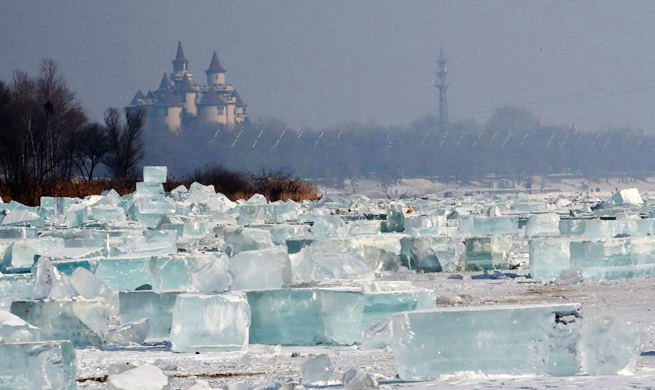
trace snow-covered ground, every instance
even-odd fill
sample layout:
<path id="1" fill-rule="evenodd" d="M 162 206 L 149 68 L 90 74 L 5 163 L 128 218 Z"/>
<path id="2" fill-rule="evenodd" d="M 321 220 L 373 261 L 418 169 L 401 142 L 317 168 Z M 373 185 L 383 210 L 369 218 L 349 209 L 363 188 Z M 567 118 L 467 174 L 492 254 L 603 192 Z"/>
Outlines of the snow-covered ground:
<path id="1" fill-rule="evenodd" d="M 250 387 L 271 386 L 288 378 L 300 381 L 300 365 L 312 354 L 327 353 L 332 361 L 334 382 L 329 388 L 340 388 L 339 382 L 344 372 L 352 367 L 359 367 L 378 377 L 383 387 L 405 389 L 445 388 L 462 389 L 541 389 L 546 388 L 655 389 L 655 278 L 593 282 L 589 280 L 580 285 L 560 286 L 548 282 L 524 278 L 522 270 L 484 276 L 479 273 L 460 273 L 464 279 L 453 279 L 449 273 L 407 275 L 414 284 L 434 290 L 439 298 L 438 306 L 493 305 L 497 304 L 578 302 L 582 304 L 584 317 L 591 318 L 609 316 L 636 324 L 642 337 L 643 349 L 634 369 L 621 375 L 609 376 L 542 377 L 530 376 L 487 376 L 482 373 L 468 372 L 445 376 L 429 382 L 405 382 L 395 379 L 397 371 L 391 350 L 364 350 L 358 347 L 300 347 L 250 346 L 248 352 L 183 354 L 170 352 L 162 345 L 106 351 L 92 350 L 78 350 L 78 381 L 80 389 L 104 389 L 105 385 L 102 381 L 110 364 L 155 364 L 168 375 L 172 389 L 185 389 L 193 383 L 194 377 L 206 380 L 216 389 L 233 382 L 246 382 Z"/>

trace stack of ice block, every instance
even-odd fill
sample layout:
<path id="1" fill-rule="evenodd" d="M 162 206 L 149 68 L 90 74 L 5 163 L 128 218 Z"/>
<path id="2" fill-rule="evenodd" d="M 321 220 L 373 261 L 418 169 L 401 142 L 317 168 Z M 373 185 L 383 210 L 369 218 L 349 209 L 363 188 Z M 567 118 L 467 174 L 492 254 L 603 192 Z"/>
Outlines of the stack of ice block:
<path id="1" fill-rule="evenodd" d="M 465 246 L 466 250 L 465 257 L 465 269 L 469 271 L 499 269 L 509 269 L 509 257 L 513 242 L 512 236 L 487 236 L 485 237 L 470 237 L 465 240 Z"/>
<path id="2" fill-rule="evenodd" d="M 477 236 L 486 236 L 507 235 L 515 237 L 518 235 L 518 217 L 512 216 L 483 217 L 479 216 L 467 216 L 461 218 L 459 221 L 459 231 L 463 234 Z"/>

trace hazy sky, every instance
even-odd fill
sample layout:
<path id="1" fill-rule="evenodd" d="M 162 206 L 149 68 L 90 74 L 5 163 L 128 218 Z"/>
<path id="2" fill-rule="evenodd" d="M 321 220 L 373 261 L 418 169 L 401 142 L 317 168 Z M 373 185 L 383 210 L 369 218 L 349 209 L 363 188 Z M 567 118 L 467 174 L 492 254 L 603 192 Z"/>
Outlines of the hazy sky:
<path id="1" fill-rule="evenodd" d="M 180 38 L 196 82 L 203 84 L 213 49 L 217 51 L 230 83 L 234 84 L 247 105 L 251 118 L 276 116 L 296 128 L 303 126 L 321 128 L 345 121 L 376 122 L 383 125 L 404 124 L 437 111 L 437 93 L 432 84 L 439 47 L 443 46 L 449 60 L 449 103 L 451 120 L 473 118 L 484 123 L 493 109 L 502 105 L 521 105 L 549 124 L 576 124 L 583 130 L 596 130 L 612 124 L 629 125 L 655 133 L 655 1 L 442 1 L 428 0 L 368 1 L 362 0 L 298 1 L 28 1 L 0 0 L 0 79 L 10 81 L 14 71 L 20 69 L 36 74 L 42 58 L 53 58 L 91 117 L 99 120 L 107 107 L 125 107 L 138 89 L 156 89 L 163 73 L 169 71 Z"/>

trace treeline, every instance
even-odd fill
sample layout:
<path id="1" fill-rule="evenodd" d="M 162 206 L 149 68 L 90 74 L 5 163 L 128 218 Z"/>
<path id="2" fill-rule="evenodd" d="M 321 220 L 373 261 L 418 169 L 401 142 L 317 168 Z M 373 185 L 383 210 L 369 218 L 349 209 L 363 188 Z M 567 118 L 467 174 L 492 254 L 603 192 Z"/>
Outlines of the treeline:
<path id="1" fill-rule="evenodd" d="M 496 110 L 484 125 L 471 121 L 460 121 L 449 124 L 445 131 L 439 131 L 437 116 L 428 116 L 406 126 L 385 127 L 372 124 L 347 123 L 320 131 L 307 128 L 295 132 L 279 120 L 265 119 L 233 128 L 203 127 L 185 128 L 176 134 L 149 125 L 145 133 L 147 151 L 145 159 L 148 163 L 165 164 L 177 175 L 183 175 L 193 169 L 197 163 L 221 163 L 227 167 L 255 171 L 264 167 L 271 169 L 285 168 L 302 177 L 320 179 L 371 177 L 390 182 L 403 177 L 429 177 L 445 181 L 462 182 L 478 181 L 490 174 L 528 181 L 533 175 L 577 173 L 589 178 L 603 177 L 615 173 L 647 174 L 655 172 L 655 157 L 651 152 L 655 146 L 655 137 L 636 129 L 616 127 L 596 132 L 582 132 L 573 126 L 545 125 L 527 110 L 515 107 L 503 107 Z M 191 165 L 188 155 L 194 157 Z"/>
<path id="2" fill-rule="evenodd" d="M 145 113 L 140 111 L 122 113 L 114 108 L 107 109 L 104 124 L 90 121 L 59 71 L 56 63 L 52 60 L 43 60 L 38 76 L 32 77 L 21 71 L 15 72 L 13 80 L 8 84 L 0 79 L 0 187 L 4 196 L 34 205 L 40 196 L 59 192 L 71 184 L 65 184 L 81 179 L 90 182 L 101 167 L 115 179 L 122 181 L 135 177 L 143 155 L 143 140 L 142 136 Z"/>

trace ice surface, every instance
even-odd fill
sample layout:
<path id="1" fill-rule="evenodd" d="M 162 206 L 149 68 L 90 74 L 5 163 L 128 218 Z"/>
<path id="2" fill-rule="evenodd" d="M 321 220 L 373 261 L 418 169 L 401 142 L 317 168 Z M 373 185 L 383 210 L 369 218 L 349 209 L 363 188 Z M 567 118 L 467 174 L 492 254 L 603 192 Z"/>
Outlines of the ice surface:
<path id="1" fill-rule="evenodd" d="M 340 217 L 331 215 L 326 215 L 324 216 L 319 216 L 315 219 L 313 224 L 310 229 L 310 233 L 315 237 L 322 238 L 330 238 L 345 237 L 347 234 L 347 229 L 344 221 Z"/>
<path id="2" fill-rule="evenodd" d="M 180 292 L 129 291 L 129 292 L 119 292 L 120 316 L 121 323 L 127 323 L 137 321 L 143 318 L 148 318 L 150 330 L 148 336 L 150 338 L 156 338 L 169 337 L 171 328 L 173 308 L 175 304 L 176 299 Z"/>
<path id="3" fill-rule="evenodd" d="M 7 226 L 24 226 L 43 227 L 45 223 L 44 219 L 36 213 L 29 211 L 25 210 L 16 211 L 7 213 L 2 220 L 2 225 Z"/>
<path id="4" fill-rule="evenodd" d="M 488 237 L 470 237 L 465 240 L 465 246 L 466 250 L 465 259 L 465 270 L 476 271 L 474 270 L 509 269 L 509 257 L 513 242 L 512 236 L 490 236 Z"/>
<path id="5" fill-rule="evenodd" d="M 68 207 L 65 213 L 66 225 L 68 228 L 81 227 L 87 219 L 88 215 L 88 209 L 86 203 L 76 203 L 78 204 L 73 204 Z"/>
<path id="6" fill-rule="evenodd" d="M 113 290 L 105 283 L 88 270 L 82 267 L 77 267 L 69 279 L 71 285 L 80 296 L 87 299 L 102 298 L 106 301 L 110 308 L 112 314 L 118 314 L 119 310 L 119 297 L 117 292 Z"/>
<path id="7" fill-rule="evenodd" d="M 273 223 L 274 219 L 273 206 L 268 204 L 242 204 L 237 206 L 239 213 L 237 219 L 238 224 L 241 226 L 260 225 L 260 224 Z"/>
<path id="8" fill-rule="evenodd" d="M 401 248 L 401 257 L 402 263 L 410 269 L 428 272 L 439 272 L 444 271 L 451 272 L 456 270 L 459 259 L 458 242 L 456 237 L 436 236 L 421 236 L 417 237 L 405 237 L 400 240 Z"/>
<path id="9" fill-rule="evenodd" d="M 12 301 L 17 300 L 24 300 L 31 299 L 33 290 L 34 278 L 32 274 L 12 274 L 10 275 L 0 274 L 0 308 L 8 308 Z"/>
<path id="10" fill-rule="evenodd" d="M 167 179 L 167 166 L 143 166 L 143 182 L 150 183 L 165 183 Z"/>
<path id="11" fill-rule="evenodd" d="M 124 324 L 118 328 L 109 330 L 106 336 L 106 343 L 110 345 L 122 346 L 135 345 L 141 345 L 148 336 L 150 329 L 148 319 L 143 319 Z"/>
<path id="12" fill-rule="evenodd" d="M 301 367 L 301 383 L 304 385 L 319 384 L 329 381 L 332 371 L 332 364 L 328 354 L 319 354 L 311 357 L 304 362 Z"/>
<path id="13" fill-rule="evenodd" d="M 447 235 L 447 220 L 445 215 L 427 215 L 425 216 L 414 216 L 406 217 L 404 223 L 405 230 L 412 236 L 423 235 Z"/>
<path id="14" fill-rule="evenodd" d="M 581 317 L 579 304 L 564 304 L 560 305 L 545 305 L 505 306 L 438 309 L 397 314 L 391 317 L 391 344 L 398 367 L 400 377 L 407 380 L 412 379 L 424 380 L 459 371 L 480 371 L 486 374 L 534 374 L 559 376 L 574 375 L 581 372 L 578 347 Z"/>
<path id="15" fill-rule="evenodd" d="M 67 276 L 59 272 L 53 264 L 47 257 L 40 259 L 35 268 L 35 281 L 32 296 L 35 299 L 69 299 L 77 296 L 78 292 L 73 286 Z"/>
<path id="16" fill-rule="evenodd" d="M 344 386 L 344 390 L 372 390 L 379 389 L 378 382 L 369 374 L 361 368 L 351 368 L 344 373 L 342 381 Z"/>
<path id="17" fill-rule="evenodd" d="M 367 279 L 373 277 L 373 273 L 361 257 L 351 253 L 330 253 L 322 252 L 310 246 L 303 249 L 299 252 L 290 256 L 294 280 L 298 282 L 309 281 L 320 281 L 326 279 Z"/>
<path id="18" fill-rule="evenodd" d="M 641 350 L 641 337 L 634 324 L 616 321 L 608 316 L 597 321 L 583 324 L 582 337 L 580 345 L 583 372 L 590 375 L 607 375 L 616 374 L 625 369 L 633 369 Z"/>
<path id="19" fill-rule="evenodd" d="M 101 346 L 108 328 L 107 324 L 110 314 L 110 307 L 101 297 L 96 299 L 54 300 L 40 301 L 36 300 L 28 301 L 14 301 L 11 305 L 11 312 L 31 324 L 41 329 L 44 340 L 70 340 L 75 347 Z"/>
<path id="20" fill-rule="evenodd" d="M 188 283 L 186 287 L 186 291 L 191 293 L 210 294 L 216 294 L 230 291 L 234 279 L 232 274 L 228 272 L 227 268 L 228 260 L 224 254 L 219 257 L 213 257 L 213 259 L 192 273 L 188 278 Z"/>
<path id="21" fill-rule="evenodd" d="M 186 254 L 163 256 L 153 256 L 150 261 L 150 270 L 153 275 L 154 284 L 152 289 L 156 291 L 181 290 L 186 289 L 189 282 L 189 278 L 200 269 L 204 269 L 208 264 L 212 264 L 219 260 L 226 262 L 226 259 L 222 259 L 213 254 L 207 253 L 203 254 Z M 203 272 L 199 272 L 198 276 L 202 277 Z"/>
<path id="22" fill-rule="evenodd" d="M 10 226 L 8 227 L 0 227 L 0 239 L 19 239 L 36 238 L 37 234 L 37 229 L 33 227 L 17 226 Z"/>
<path id="23" fill-rule="evenodd" d="M 561 234 L 559 228 L 560 217 L 556 214 L 537 214 L 529 216 L 525 233 L 527 237 L 548 236 L 558 236 Z"/>
<path id="24" fill-rule="evenodd" d="M 278 288 L 291 284 L 292 280 L 291 263 L 285 247 L 277 247 L 275 248 L 243 252 L 237 254 L 229 259 L 229 270 L 235 279 L 232 285 L 232 290 L 261 289 Z"/>
<path id="25" fill-rule="evenodd" d="M 41 330 L 38 328 L 31 325 L 23 320 L 19 317 L 14 315 L 7 311 L 0 310 L 0 343 L 20 343 L 41 341 L 42 337 Z"/>
<path id="26" fill-rule="evenodd" d="M 271 232 L 268 230 L 252 228 L 237 228 L 233 226 L 220 226 L 213 230 L 218 235 L 223 237 L 226 245 L 231 248 L 231 254 L 235 254 L 241 252 L 269 248 L 273 247 Z"/>
<path id="27" fill-rule="evenodd" d="M 637 188 L 630 188 L 628 189 L 623 189 L 612 195 L 611 201 L 613 205 L 623 206 L 628 205 L 641 205 L 644 203 L 642 198 Z"/>
<path id="28" fill-rule="evenodd" d="M 246 292 L 251 311 L 250 344 L 286 345 L 314 345 L 322 341 L 323 326 L 321 308 L 317 290 L 313 289 L 301 288 L 297 289 L 280 289 L 253 291 Z"/>
<path id="29" fill-rule="evenodd" d="M 628 278 L 649 275 L 655 275 L 655 241 L 650 237 L 633 237 L 629 238 L 615 238 L 596 241 L 574 241 L 570 243 L 571 267 L 581 269 L 585 278 L 594 280 L 605 279 Z"/>
<path id="30" fill-rule="evenodd" d="M 142 365 L 126 371 L 119 374 L 111 375 L 107 378 L 107 390 L 163 390 L 168 389 L 168 379 L 158 367 L 151 365 Z"/>
<path id="31" fill-rule="evenodd" d="M 150 268 L 151 255 L 124 255 L 103 259 L 98 261 L 95 273 L 95 276 L 105 282 L 111 288 L 116 291 L 133 290 L 138 287 L 145 284 L 154 285 L 154 278 Z"/>
<path id="32" fill-rule="evenodd" d="M 543 238 L 530 240 L 529 245 L 530 275 L 534 278 L 549 278 L 559 276 L 562 270 L 569 268 L 571 266 L 570 253 L 570 245 L 571 239 L 567 238 Z"/>
<path id="33" fill-rule="evenodd" d="M 13 241 L 5 254 L 3 264 L 7 267 L 30 267 L 34 265 L 35 261 L 42 253 L 56 249 L 63 249 L 65 246 L 65 242 L 62 238 L 46 237 L 41 237 L 41 238 Z"/>
<path id="34" fill-rule="evenodd" d="M 99 205 L 91 208 L 92 219 L 105 222 L 122 222 L 126 221 L 126 215 L 123 209 L 115 206 L 109 205 Z"/>
<path id="35" fill-rule="evenodd" d="M 181 294 L 177 298 L 173 312 L 173 318 L 171 332 L 171 350 L 177 352 L 218 351 L 236 351 L 245 349 L 248 345 L 250 324 L 251 320 L 250 309 L 245 294 L 237 292 L 213 295 Z"/>
<path id="36" fill-rule="evenodd" d="M 518 217 L 512 216 L 486 217 L 476 216 L 466 216 L 459 219 L 459 229 L 460 233 L 468 235 L 481 236 L 509 235 L 514 237 L 518 235 Z"/>
<path id="37" fill-rule="evenodd" d="M 72 390 L 77 389 L 76 374 L 76 357 L 73 345 L 68 341 L 51 341 L 49 342 L 37 342 L 0 344 L 0 389 L 43 389 Z"/>

